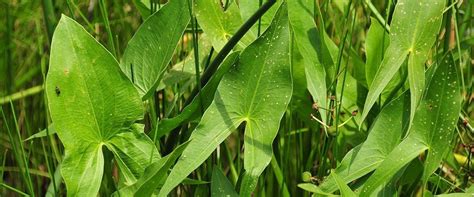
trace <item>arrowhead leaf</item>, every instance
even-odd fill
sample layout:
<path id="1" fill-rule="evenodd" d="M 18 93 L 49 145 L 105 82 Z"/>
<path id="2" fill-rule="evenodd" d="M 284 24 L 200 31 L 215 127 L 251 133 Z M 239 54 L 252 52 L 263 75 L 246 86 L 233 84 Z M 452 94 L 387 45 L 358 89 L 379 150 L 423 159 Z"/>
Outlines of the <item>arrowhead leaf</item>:
<path id="1" fill-rule="evenodd" d="M 62 16 L 54 34 L 52 42 L 50 65 L 46 82 L 46 91 L 52 119 L 56 131 L 66 150 L 66 155 L 62 163 L 61 172 L 68 190 L 68 196 L 97 196 L 102 178 L 104 165 L 104 160 L 102 149 L 104 145 L 110 148 L 119 162 L 120 169 L 125 178 L 132 181 L 143 173 L 146 161 L 158 158 L 157 151 L 151 140 L 142 133 L 137 133 L 133 123 L 143 117 L 143 107 L 138 92 L 120 69 L 118 63 L 110 53 L 101 45 L 80 25 L 66 16 Z M 152 158 L 151 152 L 156 153 Z"/>
<path id="2" fill-rule="evenodd" d="M 245 133 L 245 159 L 244 163 L 245 173 L 241 188 L 241 195 L 246 196 L 253 190 L 259 176 L 270 162 L 272 154 L 272 143 L 279 129 L 279 123 L 286 109 L 292 94 L 292 86 L 289 42 L 290 40 L 286 4 L 282 4 L 272 23 L 265 33 L 243 51 L 239 60 L 223 77 L 216 91 L 213 102 L 205 112 L 199 124 L 191 136 L 190 143 L 173 169 L 160 192 L 159 196 L 165 196 L 194 170 L 206 160 L 211 154 L 241 123 L 246 122 Z"/>
<path id="3" fill-rule="evenodd" d="M 425 77 L 424 72 L 424 64 L 428 57 L 430 50 L 436 39 L 436 36 L 441 25 L 443 12 L 446 0 L 422 0 L 418 1 L 406 0 L 400 0 L 396 5 L 391 25 L 390 40 L 390 44 L 386 51 L 381 65 L 374 77 L 370 87 L 366 102 L 365 103 L 361 121 L 365 119 L 374 104 L 387 85 L 399 69 L 408 55 L 408 72 L 411 94 L 410 120 L 413 120 L 416 109 L 423 93 Z"/>
<path id="4" fill-rule="evenodd" d="M 446 146 L 451 142 L 458 115 L 461 109 L 460 102 L 461 102 L 460 89 L 457 84 L 458 80 L 458 74 L 456 70 L 456 66 L 451 55 L 448 55 L 439 66 L 438 65 L 432 79 L 430 80 L 424 96 L 416 112 L 413 123 L 408 136 L 392 151 L 374 173 L 367 181 L 362 191 L 361 196 L 366 196 L 371 194 L 377 187 L 391 179 L 396 172 L 425 150 L 429 150 L 425 161 L 422 179 L 426 181 L 429 177 L 438 167 L 449 146 Z"/>

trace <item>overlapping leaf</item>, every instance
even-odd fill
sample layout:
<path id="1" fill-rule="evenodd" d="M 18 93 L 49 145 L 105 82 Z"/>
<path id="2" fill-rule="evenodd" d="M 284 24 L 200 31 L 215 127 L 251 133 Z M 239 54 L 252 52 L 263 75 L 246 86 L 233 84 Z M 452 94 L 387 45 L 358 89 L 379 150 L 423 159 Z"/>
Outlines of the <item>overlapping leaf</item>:
<path id="1" fill-rule="evenodd" d="M 370 178 L 365 187 L 365 194 L 369 194 L 379 189 L 382 184 L 390 182 L 394 174 L 402 168 L 423 151 L 428 150 L 429 155 L 425 163 L 425 167 L 423 179 L 426 180 L 437 167 L 449 146 L 446 146 L 446 141 L 450 141 L 455 124 L 456 114 L 459 113 L 459 107 L 453 108 L 452 106 L 444 105 L 444 103 L 460 103 L 459 90 L 457 86 L 457 76 L 455 67 L 451 57 L 447 57 L 448 62 L 444 62 L 438 69 L 431 68 L 428 73 L 435 71 L 434 75 L 423 99 L 415 115 L 414 123 L 410 130 L 410 135 L 399 144 L 403 135 L 408 127 L 409 119 L 409 110 L 410 96 L 407 92 L 386 106 L 381 112 L 371 128 L 369 136 L 365 142 L 348 153 L 335 171 L 339 174 L 346 183 L 353 181 L 367 174 L 376 169 L 376 173 Z M 328 179 L 321 185 L 321 189 L 326 192 L 333 192 L 337 189 L 332 179 Z M 448 89 L 453 92 L 445 93 Z"/>
<path id="2" fill-rule="evenodd" d="M 122 70 L 135 84 L 141 96 L 146 99 L 155 91 L 169 63 L 181 37 L 190 20 L 188 5 L 188 1 L 184 0 L 171 0 L 158 11 L 146 19 L 129 42 L 123 56 L 120 66 Z"/>
<path id="3" fill-rule="evenodd" d="M 379 23 L 375 18 L 371 18 L 371 24 L 369 29 L 367 33 L 367 39 L 365 44 L 366 50 L 366 56 L 365 75 L 367 80 L 368 88 L 369 88 L 377 72 L 381 65 L 385 52 L 389 45 L 389 33 L 384 29 L 383 25 Z M 397 93 L 405 83 L 407 76 L 407 67 L 405 61 L 401 66 L 401 67 L 386 86 L 382 92 L 380 96 L 380 102 L 390 101 L 393 97 L 397 96 Z"/>
<path id="4" fill-rule="evenodd" d="M 216 72 L 209 81 L 201 90 L 195 97 L 190 104 L 185 107 L 180 114 L 175 117 L 161 120 L 158 125 L 155 132 L 157 132 L 156 137 L 158 138 L 168 133 L 183 123 L 191 121 L 199 118 L 202 112 L 200 111 L 201 107 L 205 110 L 211 103 L 214 97 L 206 95 L 214 95 L 218 85 L 223 76 L 237 61 L 239 56 L 239 52 L 234 52 L 229 55 L 219 67 Z"/>
<path id="5" fill-rule="evenodd" d="M 404 132 L 407 128 L 409 112 L 409 95 L 407 91 L 405 94 L 388 104 L 379 114 L 369 132 L 370 133 L 365 142 L 352 150 L 346 155 L 339 166 L 335 169 L 335 173 L 341 176 L 345 183 L 348 183 L 357 179 L 369 173 L 377 168 L 389 154 L 400 142 Z M 333 192 L 338 188 L 333 179 L 328 179 L 320 186 L 323 191 L 329 192 Z"/>
<path id="6" fill-rule="evenodd" d="M 273 22 L 263 35 L 243 51 L 238 64 L 233 66 L 223 78 L 218 87 L 213 101 L 202 117 L 201 121 L 191 136 L 191 141 L 178 162 L 174 167 L 160 192 L 159 196 L 165 196 L 194 170 L 205 161 L 218 145 L 224 141 L 241 123 L 245 122 L 245 157 L 244 162 L 245 174 L 242 182 L 240 194 L 244 196 L 250 195 L 256 185 L 257 179 L 271 160 L 272 152 L 271 144 L 277 133 L 280 121 L 289 102 L 292 92 L 292 86 L 289 50 L 290 33 L 288 23 L 286 4 L 283 4 L 277 13 Z"/>
<path id="7" fill-rule="evenodd" d="M 66 149 L 66 155 L 62 164 L 61 171 L 67 187 L 69 196 L 96 196 L 102 179 L 104 160 L 102 149 L 104 145 L 110 148 L 119 162 L 119 166 L 126 183 L 131 183 L 143 173 L 144 168 L 150 159 L 157 160 L 157 150 L 152 158 L 150 154 L 155 147 L 150 139 L 136 129 L 132 124 L 143 117 L 143 107 L 138 94 L 132 84 L 121 71 L 115 58 L 78 24 L 67 16 L 62 16 L 53 37 L 50 65 L 46 83 L 46 89 L 52 120 L 58 135 Z"/>
<path id="8" fill-rule="evenodd" d="M 200 26 L 206 34 L 210 36 L 211 40 L 213 46 L 216 51 L 220 51 L 227 42 L 230 39 L 243 23 L 237 6 L 235 2 L 230 2 L 225 11 L 220 0 L 195 0 L 194 3 L 195 14 Z M 239 41 L 238 46 L 242 49 L 249 45 L 255 38 L 252 34 L 247 34 Z"/>
<path id="9" fill-rule="evenodd" d="M 314 1 L 308 0 L 304 0 L 300 1 L 289 1 L 289 14 L 291 27 L 294 35 L 295 43 L 295 47 L 301 53 L 305 67 L 305 71 L 308 90 L 312 96 L 315 103 L 319 106 L 326 108 L 327 102 L 327 85 L 326 81 L 331 81 L 330 76 L 332 72 L 333 62 L 326 44 L 325 38 L 322 38 L 314 20 Z M 326 122 L 326 114 L 324 111 L 320 111 L 323 122 Z"/>
<path id="10" fill-rule="evenodd" d="M 392 151 L 365 184 L 361 194 L 363 196 L 369 195 L 379 186 L 390 179 L 395 173 L 425 150 L 429 150 L 424 165 L 424 169 L 422 178 L 425 182 L 429 176 L 436 170 L 447 150 L 449 150 L 449 146 L 446 146 L 452 139 L 454 129 L 458 115 L 460 111 L 460 104 L 461 100 L 460 91 L 458 84 L 458 75 L 455 65 L 451 56 L 447 56 L 443 63 L 437 68 L 429 84 L 424 97 L 417 109 L 409 135 Z"/>
<path id="11" fill-rule="evenodd" d="M 362 122 L 384 89 L 399 69 L 408 56 L 408 71 L 411 93 L 411 105 L 410 120 L 412 120 L 417 106 L 423 93 L 425 77 L 424 76 L 424 64 L 428 57 L 429 52 L 436 39 L 436 37 L 442 21 L 442 16 L 446 1 L 442 0 L 422 0 L 418 1 L 404 0 L 400 0 L 396 5 L 391 25 L 390 40 L 390 44 L 385 53 L 384 58 L 370 86 L 369 92 L 364 107 L 362 118 Z"/>
<path id="12" fill-rule="evenodd" d="M 226 196 L 227 197 L 235 197 L 239 196 L 235 190 L 234 190 L 233 186 L 227 178 L 223 173 L 218 167 L 214 167 L 212 174 L 211 189 L 211 196 L 214 197 Z"/>
<path id="13" fill-rule="evenodd" d="M 115 193 L 118 196 L 150 196 L 154 193 L 155 189 L 163 185 L 163 183 L 166 179 L 168 170 L 180 155 L 187 146 L 188 142 L 186 142 L 175 148 L 173 152 L 166 156 L 149 165 L 145 170 L 144 175 L 139 178 L 133 185 L 130 185 L 121 189 Z"/>
<path id="14" fill-rule="evenodd" d="M 281 0 L 275 0 L 277 1 L 260 19 L 254 26 L 253 25 L 250 32 L 257 36 L 260 28 L 260 33 L 264 32 L 268 27 L 270 25 L 273 18 L 280 5 L 283 1 Z M 243 21 L 245 21 L 249 19 L 260 7 L 266 1 L 246 0 L 240 0 L 239 3 L 240 13 L 242 17 Z"/>

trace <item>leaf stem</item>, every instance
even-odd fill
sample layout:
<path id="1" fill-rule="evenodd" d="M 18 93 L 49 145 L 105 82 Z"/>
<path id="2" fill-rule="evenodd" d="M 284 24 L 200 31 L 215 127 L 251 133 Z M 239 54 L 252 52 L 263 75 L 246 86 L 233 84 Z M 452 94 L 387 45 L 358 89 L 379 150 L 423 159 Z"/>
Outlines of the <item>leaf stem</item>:
<path id="1" fill-rule="evenodd" d="M 369 8 L 374 14 L 376 18 L 379 22 L 381 24 L 382 24 L 387 32 L 390 32 L 390 28 L 388 24 L 386 22 L 382 16 L 375 7 L 372 3 L 371 0 L 365 0 L 366 5 L 369 7 Z"/>
<path id="2" fill-rule="evenodd" d="M 38 93 L 42 91 L 44 89 L 43 85 L 38 85 L 22 91 L 0 98 L 0 105 L 7 103 L 10 101 L 13 101 L 21 99 Z"/>

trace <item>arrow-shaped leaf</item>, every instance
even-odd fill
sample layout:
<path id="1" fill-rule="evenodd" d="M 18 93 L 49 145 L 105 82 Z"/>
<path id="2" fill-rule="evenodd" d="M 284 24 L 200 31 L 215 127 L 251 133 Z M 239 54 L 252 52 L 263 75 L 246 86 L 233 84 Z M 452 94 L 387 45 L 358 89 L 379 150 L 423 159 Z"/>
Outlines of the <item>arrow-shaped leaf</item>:
<path id="1" fill-rule="evenodd" d="M 191 141 L 178 162 L 174 167 L 160 192 L 159 196 L 165 196 L 194 170 L 205 161 L 208 157 L 242 122 L 246 122 L 245 135 L 245 159 L 244 163 L 245 173 L 241 188 L 241 195 L 246 196 L 254 189 L 258 178 L 270 161 L 272 154 L 272 149 L 271 145 L 279 129 L 279 123 L 286 109 L 292 94 L 291 65 L 290 67 L 289 46 L 290 35 L 288 23 L 286 4 L 283 4 L 277 13 L 273 22 L 264 34 L 242 52 L 238 64 L 233 66 L 230 70 L 222 79 L 218 87 L 213 101 L 207 110 L 190 138 Z"/>
<path id="2" fill-rule="evenodd" d="M 425 181 L 437 168 L 446 152 L 450 147 L 445 144 L 449 144 L 452 139 L 453 132 L 460 109 L 459 103 L 461 102 L 460 90 L 457 83 L 458 79 L 458 74 L 452 56 L 448 55 L 438 67 L 429 83 L 424 97 L 417 109 L 409 135 L 391 152 L 370 178 L 366 182 L 361 194 L 363 196 L 369 195 L 379 186 L 386 182 L 400 169 L 412 160 L 422 152 L 428 149 L 428 154 L 425 163 L 423 175 L 422 179 Z"/>
<path id="3" fill-rule="evenodd" d="M 387 85 L 400 68 L 408 55 L 408 71 L 411 93 L 410 120 L 413 120 L 415 111 L 423 93 L 425 77 L 424 76 L 424 64 L 428 57 L 429 52 L 436 39 L 436 37 L 442 21 L 442 16 L 446 0 L 421 0 L 417 1 L 407 0 L 400 0 L 396 5 L 391 25 L 390 40 L 390 44 L 385 53 L 384 58 L 370 86 L 370 89 L 365 103 L 361 121 L 365 119 L 374 104 Z"/>
<path id="4" fill-rule="evenodd" d="M 136 132 L 132 124 L 143 117 L 143 107 L 138 93 L 134 86 L 121 71 L 117 62 L 112 55 L 77 23 L 66 16 L 62 16 L 54 34 L 52 42 L 50 65 L 46 82 L 46 89 L 52 120 L 58 135 L 66 149 L 66 155 L 62 164 L 61 171 L 68 190 L 68 196 L 96 196 L 101 183 L 104 165 L 102 150 L 104 145 L 110 148 L 119 161 L 119 166 L 126 183 L 132 182 L 143 173 L 146 163 L 158 158 L 157 150 L 153 150 L 155 154 L 152 158 L 150 154 L 155 147 L 151 140 L 142 133 Z"/>

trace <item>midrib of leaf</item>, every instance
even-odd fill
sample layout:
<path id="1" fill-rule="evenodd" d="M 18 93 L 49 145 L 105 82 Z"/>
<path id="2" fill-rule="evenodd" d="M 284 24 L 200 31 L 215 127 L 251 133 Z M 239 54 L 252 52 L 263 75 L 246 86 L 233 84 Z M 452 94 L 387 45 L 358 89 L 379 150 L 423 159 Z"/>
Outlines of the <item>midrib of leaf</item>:
<path id="1" fill-rule="evenodd" d="M 390 34 L 390 44 L 386 51 L 401 53 L 401 57 L 405 60 L 407 56 L 417 58 L 416 63 L 420 62 L 418 58 L 423 56 L 423 65 L 426 60 L 426 54 L 429 50 L 429 48 L 418 51 L 419 47 L 417 47 L 417 39 L 425 41 L 419 34 L 421 21 L 421 17 L 425 18 L 438 12 L 429 12 L 425 15 L 421 13 L 423 8 L 430 8 L 422 4 L 429 4 L 425 1 L 420 1 L 418 6 L 415 6 L 415 12 L 416 17 L 414 25 L 415 29 L 411 32 L 408 32 L 411 37 L 411 40 L 401 40 L 399 35 Z M 373 84 L 378 77 L 383 66 L 387 67 L 385 62 L 389 62 L 391 60 L 384 60 L 387 58 L 392 58 L 396 60 L 399 57 L 391 56 L 385 56 L 380 67 L 378 69 L 371 86 L 366 102 L 365 102 L 361 120 L 362 121 L 366 118 L 370 110 L 376 102 L 377 98 L 386 87 L 390 79 L 392 79 L 394 74 L 382 73 L 389 76 L 376 82 L 378 82 L 386 85 L 378 86 L 374 89 Z M 419 104 L 423 91 L 421 88 L 421 96 L 419 91 L 411 91 L 410 124 L 413 120 L 416 108 Z M 398 2 L 395 13 L 404 15 L 413 13 L 407 13 L 405 2 Z M 409 76 L 410 80 L 410 86 L 411 88 L 415 86 L 415 76 Z M 423 32 L 433 27 L 436 23 L 426 25 L 422 31 Z M 400 24 L 399 21 L 395 21 L 399 23 L 392 24 L 400 26 L 399 28 L 402 28 L 404 24 Z M 395 71 L 399 70 L 401 64 L 399 65 L 388 65 L 391 66 L 396 66 L 397 68 Z M 392 40 L 396 36 L 398 43 L 394 43 Z M 401 45 L 393 50 L 394 44 L 398 44 Z M 399 33 L 404 34 L 404 32 L 397 29 Z M 426 38 L 431 39 L 430 34 Z M 395 70 L 386 68 L 383 70 Z M 397 9 L 404 9 L 398 12 Z M 407 65 L 413 67 L 414 65 Z M 420 64 L 415 66 L 421 66 Z"/>
<path id="2" fill-rule="evenodd" d="M 215 18 L 219 18 L 219 14 L 218 10 L 214 9 L 217 7 L 215 6 L 210 6 L 213 12 Z M 227 32 L 224 27 L 224 25 L 221 20 L 214 20 L 217 21 L 218 24 L 222 31 L 223 32 Z M 226 39 L 225 37 L 225 33 L 224 35 L 222 35 L 224 39 Z M 221 12 L 224 14 L 222 15 L 225 15 L 225 11 Z"/>
<path id="3" fill-rule="evenodd" d="M 250 139 L 250 142 L 252 146 L 248 147 L 244 147 L 247 149 L 250 149 L 254 150 L 257 146 L 256 147 L 254 138 L 247 138 Z M 246 132 L 248 132 L 253 136 L 252 124 L 247 124 L 246 127 Z M 252 159 L 248 161 L 253 164 L 250 166 L 256 166 L 254 165 L 256 160 L 253 158 L 251 158 Z M 261 144 L 257 147 L 263 147 L 263 144 Z M 262 135 L 261 131 L 259 134 Z M 246 121 L 249 122 L 253 122 L 251 121 Z M 256 126 L 258 125 L 255 122 Z M 250 159 L 250 158 L 246 158 L 246 159 Z M 247 140 L 246 138 L 245 140 Z"/>
<path id="4" fill-rule="evenodd" d="M 375 172 L 366 182 L 361 194 L 363 196 L 367 196 L 374 192 L 375 188 L 381 185 L 385 181 L 391 179 L 395 172 L 415 158 L 419 154 L 426 150 L 429 151 L 426 159 L 422 179 L 425 184 L 429 176 L 436 168 L 438 164 L 442 159 L 439 155 L 444 153 L 438 151 L 445 148 L 433 143 L 435 134 L 439 134 L 439 129 L 453 129 L 455 122 L 446 122 L 452 120 L 440 118 L 441 113 L 446 109 L 448 114 L 452 112 L 458 113 L 460 108 L 454 109 L 444 106 L 445 102 L 450 102 L 449 93 L 445 95 L 446 87 L 456 83 L 458 77 L 454 74 L 450 74 L 456 69 L 452 64 L 443 65 L 439 65 L 435 72 L 431 77 L 424 96 L 421 102 L 422 105 L 418 106 L 417 111 L 415 126 L 411 127 L 411 131 L 407 138 L 400 143 Z M 431 111 L 426 104 L 432 104 L 439 108 Z M 447 118 L 455 118 L 458 116 L 450 117 Z M 441 124 L 444 120 L 446 124 Z M 433 116 L 432 113 L 438 113 Z M 429 158 L 433 156 L 434 160 Z M 435 82 L 439 82 L 438 86 Z M 435 166 L 432 165 L 436 162 Z M 450 55 L 448 58 L 452 58 Z M 453 95 L 453 101 L 455 95 Z"/>
<path id="5" fill-rule="evenodd" d="M 420 16 L 419 18 L 421 12 L 418 10 L 416 13 L 416 17 L 415 28 L 413 34 L 412 41 L 411 39 L 410 45 L 407 50 L 408 50 L 409 54 L 408 54 L 409 56 L 412 52 L 413 54 L 414 47 L 416 43 L 416 39 L 418 38 L 418 28 L 420 20 Z"/>

